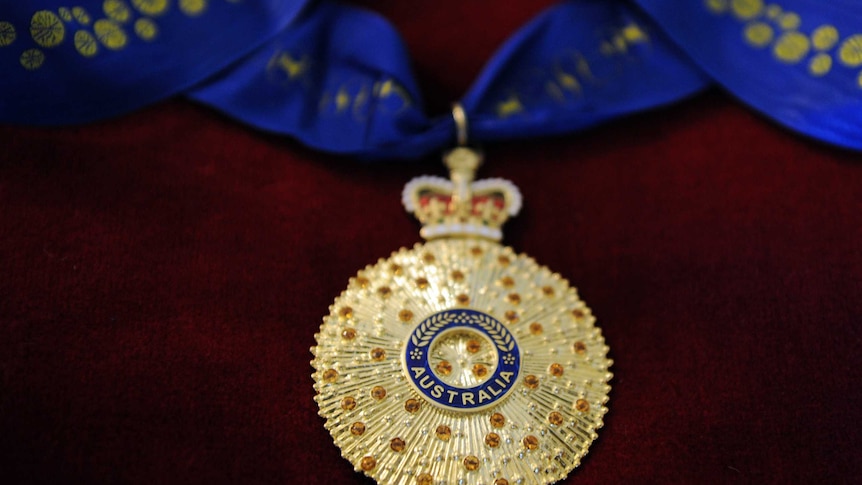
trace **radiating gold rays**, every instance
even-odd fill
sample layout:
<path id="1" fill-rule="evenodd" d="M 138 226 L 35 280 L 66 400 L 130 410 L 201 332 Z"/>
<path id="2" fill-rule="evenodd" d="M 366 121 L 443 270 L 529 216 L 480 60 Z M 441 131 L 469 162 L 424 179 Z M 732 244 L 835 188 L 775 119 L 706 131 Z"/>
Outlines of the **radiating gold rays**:
<path id="1" fill-rule="evenodd" d="M 313 361 L 316 399 L 333 439 L 353 466 L 383 484 L 462 483 L 550 483 L 564 478 L 579 462 L 597 436 L 608 400 L 611 361 L 607 357 L 608 349 L 590 311 L 566 281 L 528 257 L 491 242 L 467 239 L 443 239 L 401 250 L 360 272 L 334 303 L 318 334 Z M 521 348 L 521 367 L 514 391 L 490 408 L 464 412 L 447 410 L 424 398 L 407 382 L 405 343 L 411 333 L 428 315 L 457 308 L 468 308 L 488 314 L 504 324 Z M 354 332 L 351 339 L 342 337 L 346 330 Z"/>

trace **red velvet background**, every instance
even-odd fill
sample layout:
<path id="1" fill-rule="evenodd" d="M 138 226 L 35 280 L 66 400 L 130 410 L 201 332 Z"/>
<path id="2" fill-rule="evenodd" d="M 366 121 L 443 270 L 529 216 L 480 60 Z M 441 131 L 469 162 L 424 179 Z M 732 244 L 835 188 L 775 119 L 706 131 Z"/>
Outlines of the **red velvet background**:
<path id="1" fill-rule="evenodd" d="M 371 483 L 341 458 L 316 412 L 308 350 L 327 307 L 358 269 L 418 240 L 417 224 L 399 206 L 400 187 L 413 175 L 444 172 L 437 159 L 414 164 L 364 164 L 305 149 L 292 141 L 256 132 L 201 107 L 176 99 L 111 122 L 65 129 L 0 128 L 0 480 L 6 483 Z M 862 475 L 860 392 L 862 287 L 862 156 L 815 143 L 782 130 L 719 92 L 712 92 L 669 108 L 614 122 L 584 134 L 487 147 L 487 163 L 480 175 L 506 177 L 520 185 L 527 207 L 507 228 L 507 242 L 569 278 L 594 311 L 610 345 L 615 375 L 606 423 L 586 460 L 564 483 L 852 483 Z M 407 38 L 432 110 L 441 111 L 466 88 L 494 48 L 543 5 L 505 5 L 488 0 L 447 5 L 425 0 L 366 2 L 392 19 Z"/>

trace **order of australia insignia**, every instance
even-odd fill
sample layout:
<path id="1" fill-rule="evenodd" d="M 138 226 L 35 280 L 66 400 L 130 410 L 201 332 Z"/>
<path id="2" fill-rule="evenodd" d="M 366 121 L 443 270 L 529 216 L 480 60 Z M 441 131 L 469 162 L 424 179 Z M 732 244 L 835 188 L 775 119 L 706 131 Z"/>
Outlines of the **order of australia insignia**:
<path id="1" fill-rule="evenodd" d="M 560 480 L 579 464 L 602 427 L 610 385 L 608 348 L 590 310 L 566 280 L 527 257 L 499 244 L 502 224 L 520 210 L 521 196 L 514 184 L 501 179 L 473 180 L 481 155 L 466 148 L 457 148 L 444 156 L 451 178 L 418 177 L 406 185 L 402 202 L 422 223 L 421 235 L 428 242 L 396 252 L 359 272 L 330 308 L 312 349 L 316 398 L 326 426 L 343 455 L 358 470 L 386 485 L 545 484 Z"/>

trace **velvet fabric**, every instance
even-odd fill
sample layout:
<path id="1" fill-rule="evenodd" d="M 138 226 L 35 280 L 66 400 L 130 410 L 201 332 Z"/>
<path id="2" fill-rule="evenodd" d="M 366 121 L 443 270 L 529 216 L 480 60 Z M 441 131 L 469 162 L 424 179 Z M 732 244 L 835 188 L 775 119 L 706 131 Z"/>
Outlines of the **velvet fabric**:
<path id="1" fill-rule="evenodd" d="M 324 428 L 313 397 L 309 349 L 327 308 L 357 270 L 419 240 L 417 223 L 399 206 L 401 186 L 414 175 L 445 173 L 440 161 L 365 163 L 309 150 L 292 141 L 256 132 L 198 105 L 175 99 L 115 120 L 59 130 L 0 126 L 0 480 L 5 483 L 236 483 L 371 484 L 342 457 Z M 489 146 L 481 176 L 509 177 L 523 192 L 526 209 L 504 228 L 507 243 L 570 279 L 597 317 L 614 359 L 610 411 L 586 460 L 562 483 L 854 483 L 862 473 L 860 368 L 862 364 L 862 155 L 808 141 L 773 125 L 723 93 L 713 91 L 674 106 L 610 123 L 582 134 Z M 465 90 L 497 44 L 544 6 L 540 3 L 393 1 L 367 2 L 392 20 L 406 38 L 431 111 L 441 112 Z"/>

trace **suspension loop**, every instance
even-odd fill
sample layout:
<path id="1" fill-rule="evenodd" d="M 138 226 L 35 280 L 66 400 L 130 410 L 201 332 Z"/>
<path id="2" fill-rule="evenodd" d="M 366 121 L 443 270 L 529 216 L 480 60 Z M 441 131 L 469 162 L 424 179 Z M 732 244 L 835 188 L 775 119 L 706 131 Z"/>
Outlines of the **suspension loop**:
<path id="1" fill-rule="evenodd" d="M 454 103 L 452 109 L 452 114 L 456 127 L 456 139 L 458 146 L 466 146 L 468 141 L 468 121 L 466 113 L 463 107 L 460 103 Z"/>

